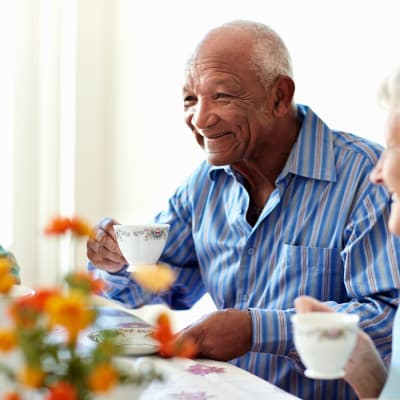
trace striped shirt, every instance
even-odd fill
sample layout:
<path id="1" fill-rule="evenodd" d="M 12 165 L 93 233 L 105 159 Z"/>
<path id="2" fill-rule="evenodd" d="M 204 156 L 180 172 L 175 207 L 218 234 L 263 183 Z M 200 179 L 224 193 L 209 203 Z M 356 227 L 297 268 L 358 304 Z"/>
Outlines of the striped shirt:
<path id="1" fill-rule="evenodd" d="M 369 182 L 369 174 L 381 152 L 381 146 L 347 133 L 334 131 L 327 127 L 310 108 L 298 104 L 298 111 L 303 120 L 300 132 L 286 163 L 276 181 L 276 187 L 269 197 L 257 222 L 252 226 L 245 220 L 250 198 L 242 178 L 228 166 L 216 167 L 204 162 L 171 197 L 165 211 L 156 216 L 155 221 L 170 224 L 170 233 L 160 261 L 168 263 L 176 269 L 178 277 L 173 289 L 160 296 L 153 296 L 143 291 L 130 277 L 124 267 L 119 273 L 111 274 L 97 270 L 97 274 L 109 282 L 110 288 L 106 295 L 133 307 L 148 303 L 165 302 L 175 309 L 190 308 L 206 291 L 210 294 L 218 309 L 233 308 L 251 310 L 253 333 L 251 352 L 231 362 L 304 399 L 356 399 L 355 394 L 343 380 L 311 380 L 304 377 L 304 369 L 294 348 L 290 318 L 294 311 L 294 299 L 301 294 L 313 296 L 338 310 L 356 313 L 362 318 L 360 324 L 373 339 L 382 357 L 387 360 L 391 351 L 391 328 L 398 301 L 400 284 L 399 262 L 400 258 L 400 239 L 394 237 L 388 232 L 387 221 L 390 201 L 386 190 Z"/>

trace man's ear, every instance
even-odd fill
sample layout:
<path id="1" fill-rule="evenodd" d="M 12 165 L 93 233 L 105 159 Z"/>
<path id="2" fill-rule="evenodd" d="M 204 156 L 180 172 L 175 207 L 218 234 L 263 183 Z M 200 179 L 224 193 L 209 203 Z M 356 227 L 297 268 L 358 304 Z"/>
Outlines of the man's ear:
<path id="1" fill-rule="evenodd" d="M 271 97 L 273 114 L 277 117 L 283 117 L 288 111 L 291 107 L 294 94 L 295 90 L 295 86 L 294 82 L 290 77 L 286 76 L 279 76 L 274 83 L 271 89 Z"/>

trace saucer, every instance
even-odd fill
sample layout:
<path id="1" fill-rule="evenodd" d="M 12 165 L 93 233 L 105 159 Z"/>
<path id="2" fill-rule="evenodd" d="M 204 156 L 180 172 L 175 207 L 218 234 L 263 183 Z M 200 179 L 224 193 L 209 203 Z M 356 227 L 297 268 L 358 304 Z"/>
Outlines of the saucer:
<path id="1" fill-rule="evenodd" d="M 98 343 L 104 341 L 105 337 L 114 338 L 117 344 L 121 346 L 123 354 L 128 355 L 145 355 L 157 353 L 159 348 L 158 344 L 151 336 L 152 329 L 145 327 L 120 327 L 122 328 L 110 329 L 104 329 L 90 332 L 88 336 L 90 339 Z"/>
<path id="2" fill-rule="evenodd" d="M 305 374 L 308 378 L 317 379 L 339 379 L 344 377 L 345 375 L 345 371 L 343 370 L 335 371 L 327 373 L 322 372 L 311 369 L 307 369 L 305 370 Z"/>

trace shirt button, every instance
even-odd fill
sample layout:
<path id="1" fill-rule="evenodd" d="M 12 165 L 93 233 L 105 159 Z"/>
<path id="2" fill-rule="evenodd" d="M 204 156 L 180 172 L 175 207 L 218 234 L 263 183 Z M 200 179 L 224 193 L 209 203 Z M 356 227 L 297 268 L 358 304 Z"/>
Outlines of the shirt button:
<path id="1" fill-rule="evenodd" d="M 245 302 L 248 300 L 248 295 L 247 294 L 243 294 L 242 297 L 242 301 Z"/>
<path id="2" fill-rule="evenodd" d="M 248 250 L 248 254 L 252 256 L 254 254 L 255 250 L 254 248 L 249 248 Z"/>

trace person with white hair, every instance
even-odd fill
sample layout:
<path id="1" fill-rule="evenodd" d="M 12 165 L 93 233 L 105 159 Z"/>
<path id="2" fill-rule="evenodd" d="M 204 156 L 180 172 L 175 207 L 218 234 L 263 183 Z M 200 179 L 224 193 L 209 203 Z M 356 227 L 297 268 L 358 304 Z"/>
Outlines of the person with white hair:
<path id="1" fill-rule="evenodd" d="M 196 343 L 199 357 L 229 361 L 304 399 L 312 400 L 348 400 L 357 398 L 354 391 L 344 380 L 310 380 L 304 376 L 304 370 L 294 346 L 290 318 L 295 313 L 293 302 L 300 295 L 311 295 L 343 311 L 357 310 L 361 318 L 361 324 L 374 341 L 382 358 L 390 357 L 392 324 L 400 293 L 400 240 L 390 235 L 385 216 L 388 212 L 390 199 L 386 190 L 371 183 L 367 177 L 381 154 L 382 147 L 363 138 L 329 128 L 311 108 L 294 102 L 295 86 L 289 52 L 279 35 L 265 24 L 249 21 L 234 21 L 211 30 L 201 41 L 187 65 L 182 93 L 185 122 L 198 145 L 204 150 L 206 159 L 174 193 L 164 211 L 155 216 L 154 222 L 170 224 L 169 236 L 159 261 L 170 265 L 177 277 L 171 288 L 156 294 L 144 290 L 127 270 L 127 264 L 118 247 L 113 229 L 116 221 L 110 218 L 102 219 L 95 228 L 96 235 L 87 241 L 88 268 L 108 284 L 104 295 L 131 307 L 163 302 L 175 309 L 190 308 L 208 291 L 218 309 L 178 333 L 178 338 L 190 338 Z M 154 114 L 169 97 L 164 93 L 154 98 Z M 168 135 L 167 127 L 156 134 Z"/>
<path id="2" fill-rule="evenodd" d="M 393 327 L 393 339 L 391 363 L 388 377 L 386 369 L 374 344 L 370 337 L 360 329 L 355 348 L 346 367 L 345 379 L 354 389 L 360 399 L 369 399 L 379 397 L 380 400 L 400 400 L 400 312 L 397 311 Z M 389 221 L 389 230 L 396 235 L 400 235 L 400 66 L 383 82 L 380 92 L 379 98 L 388 111 L 387 124 L 385 137 L 386 148 L 370 176 L 371 181 L 378 185 L 385 185 L 391 194 L 392 200 Z M 295 305 L 298 312 L 333 311 L 328 306 L 311 297 L 302 296 L 295 300 Z"/>

